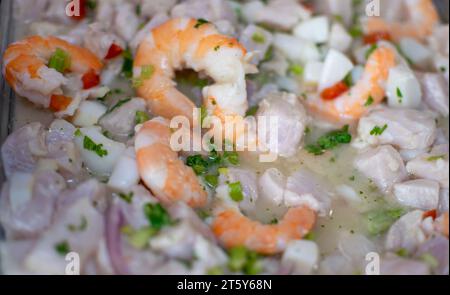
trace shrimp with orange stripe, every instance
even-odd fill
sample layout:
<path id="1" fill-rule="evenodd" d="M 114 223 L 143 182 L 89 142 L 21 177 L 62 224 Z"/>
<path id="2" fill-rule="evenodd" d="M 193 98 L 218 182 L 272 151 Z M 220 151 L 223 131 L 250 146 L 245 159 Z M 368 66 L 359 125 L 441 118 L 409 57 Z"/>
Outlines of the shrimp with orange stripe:
<path id="1" fill-rule="evenodd" d="M 299 240 L 309 233 L 314 226 L 316 219 L 316 213 L 308 207 L 302 206 L 290 208 L 285 214 L 282 220 L 275 224 L 265 224 L 252 220 L 245 216 L 234 206 L 221 208 L 215 215 L 212 225 L 212 230 L 219 240 L 225 247 L 230 248 L 238 246 L 244 246 L 251 250 L 267 255 L 276 254 L 284 251 L 288 243 L 293 240 Z"/>
<path id="2" fill-rule="evenodd" d="M 208 86 L 203 89 L 205 104 L 211 114 L 222 115 L 229 114 L 243 116 L 247 109 L 247 101 L 245 75 L 248 69 L 246 50 L 235 39 L 219 34 L 215 26 L 204 20 L 200 20 L 185 18 L 177 18 L 168 21 L 149 32 L 138 48 L 134 62 L 134 82 L 137 87 L 137 95 L 146 99 L 149 110 L 155 115 L 170 119 L 176 116 L 183 116 L 193 121 L 194 103 L 186 96 L 176 89 L 176 84 L 173 80 L 176 71 L 186 67 L 191 68 L 198 72 L 202 71 L 215 80 L 215 84 Z M 177 154 L 171 150 L 169 145 L 170 129 L 167 124 L 158 119 L 143 126 L 137 133 L 136 142 L 137 159 L 141 177 L 149 188 L 160 198 L 167 203 L 181 200 L 195 207 L 203 206 L 206 201 L 206 194 L 191 168 L 187 167 L 177 158 Z M 189 187 L 185 189 L 179 189 L 185 185 Z"/>
<path id="3" fill-rule="evenodd" d="M 203 71 L 207 75 L 213 79 L 215 83 L 203 88 L 204 104 L 207 108 L 209 113 L 222 117 L 226 115 L 237 115 L 244 116 L 248 106 L 246 94 L 245 74 L 256 70 L 247 61 L 251 57 L 237 40 L 220 34 L 213 24 L 201 19 L 177 18 L 170 20 L 151 31 L 142 42 L 139 47 L 134 62 L 134 79 L 141 79 L 143 69 L 151 69 L 152 75 L 140 82 L 137 88 L 138 95 L 146 99 L 151 112 L 157 115 L 169 118 L 179 115 L 192 119 L 192 113 L 195 106 L 190 99 L 176 89 L 176 84 L 173 80 L 176 71 L 187 67 L 199 72 Z"/>
<path id="4" fill-rule="evenodd" d="M 3 57 L 3 72 L 7 81 L 16 93 L 26 98 L 35 104 L 51 110 L 55 112 L 64 112 L 74 100 L 69 87 L 73 82 L 74 77 L 79 82 L 81 90 L 86 90 L 94 87 L 100 84 L 100 78 L 99 74 L 103 66 L 102 62 L 89 50 L 71 44 L 58 38 L 50 36 L 48 37 L 32 36 L 12 44 L 7 48 Z"/>
<path id="5" fill-rule="evenodd" d="M 353 121 L 358 119 L 367 113 L 370 106 L 374 106 L 381 103 L 385 96 L 385 87 L 389 74 L 390 69 L 396 65 L 397 53 L 393 47 L 385 45 L 379 45 L 377 49 L 369 56 L 362 77 L 354 86 L 349 89 L 342 84 L 342 82 L 331 89 L 327 89 L 319 96 L 304 101 L 311 111 L 331 121 L 340 122 Z"/>
<path id="6" fill-rule="evenodd" d="M 414 38 L 420 41 L 422 41 L 432 34 L 435 26 L 439 24 L 439 15 L 432 1 L 433 0 L 405 0 L 403 1 L 410 16 L 410 20 L 399 22 L 389 22 L 379 17 L 369 17 L 365 23 L 365 30 L 368 35 L 388 32 L 394 41 L 398 41 L 402 38 L 407 37 Z"/>

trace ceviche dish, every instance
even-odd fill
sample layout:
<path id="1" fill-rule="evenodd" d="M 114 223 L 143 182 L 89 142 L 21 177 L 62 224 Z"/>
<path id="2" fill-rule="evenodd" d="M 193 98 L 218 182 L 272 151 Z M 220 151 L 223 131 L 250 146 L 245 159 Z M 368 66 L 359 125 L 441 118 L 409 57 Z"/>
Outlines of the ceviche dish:
<path id="1" fill-rule="evenodd" d="M 369 0 L 74 0 L 3 0 L 2 5 L 2 51 L 0 60 L 2 85 L 1 112 L 8 131 L 1 140 L 0 251 L 0 274 L 23 274 L 148 275 L 154 274 L 385 275 L 449 275 L 449 25 L 439 14 L 438 1 L 424 0 L 375 1 Z"/>

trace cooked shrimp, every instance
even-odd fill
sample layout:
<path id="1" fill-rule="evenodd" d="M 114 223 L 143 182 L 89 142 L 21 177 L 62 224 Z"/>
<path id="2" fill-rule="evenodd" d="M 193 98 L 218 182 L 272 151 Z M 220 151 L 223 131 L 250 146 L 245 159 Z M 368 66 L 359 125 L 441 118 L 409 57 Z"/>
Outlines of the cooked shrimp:
<path id="1" fill-rule="evenodd" d="M 246 62 L 247 58 L 245 49 L 237 40 L 220 34 L 214 26 L 206 21 L 186 18 L 176 18 L 169 21 L 152 30 L 139 46 L 134 63 L 134 77 L 138 79 L 142 76 L 142 67 L 150 67 L 154 70 L 152 76 L 144 80 L 137 89 L 138 95 L 146 99 L 150 109 L 154 114 L 169 118 L 179 115 L 192 119 L 193 102 L 187 97 L 176 89 L 174 79 L 175 71 L 188 66 L 198 72 L 203 71 L 216 82 L 203 89 L 204 102 L 209 113 L 222 117 L 226 115 L 244 115 L 247 109 L 246 85 L 245 80 L 246 70 L 251 69 Z"/>
<path id="2" fill-rule="evenodd" d="M 372 17 L 368 18 L 364 28 L 368 34 L 383 32 L 388 32 L 395 42 L 404 37 L 408 37 L 415 38 L 419 40 L 422 40 L 432 34 L 434 28 L 439 22 L 439 16 L 433 3 L 432 0 L 406 0 L 405 3 L 410 17 L 409 21 L 398 22 L 390 23 L 378 17 Z"/>
<path id="3" fill-rule="evenodd" d="M 275 254 L 283 251 L 290 241 L 300 239 L 310 231 L 313 227 L 316 219 L 316 215 L 313 210 L 306 207 L 298 207 L 294 208 L 290 208 L 284 216 L 283 219 L 276 224 L 262 224 L 259 222 L 251 220 L 245 216 L 236 208 L 230 208 L 220 212 L 216 216 L 212 224 L 212 228 L 214 233 L 223 244 L 227 248 L 238 246 L 244 246 L 259 253 L 266 254 Z"/>
<path id="4" fill-rule="evenodd" d="M 91 88 L 99 83 L 98 75 L 103 66 L 100 60 L 92 53 L 86 49 L 73 45 L 55 37 L 49 37 L 33 36 L 12 44 L 7 49 L 3 57 L 3 71 L 6 79 L 16 93 L 27 98 L 35 104 L 58 111 L 64 110 L 70 104 L 71 98 L 64 96 L 62 86 L 66 85 L 69 81 L 62 75 L 66 72 L 71 72 L 79 75 L 85 89 Z M 59 67 L 60 72 L 53 68 L 49 67 L 49 62 L 59 49 L 61 57 L 56 62 Z"/>
<path id="5" fill-rule="evenodd" d="M 334 121 L 348 121 L 360 118 L 367 112 L 369 106 L 373 106 L 380 103 L 385 96 L 385 90 L 384 85 L 388 79 L 389 71 L 396 63 L 396 53 L 394 49 L 386 46 L 379 46 L 370 56 L 366 64 L 363 76 L 352 88 L 333 100 L 326 100 L 319 97 L 305 101 L 312 111 Z"/>
<path id="6" fill-rule="evenodd" d="M 169 204 L 178 201 L 182 201 L 193 207 L 202 207 L 206 202 L 207 196 L 206 192 L 199 182 L 192 168 L 186 166 L 178 157 L 177 153 L 171 149 L 170 144 L 171 131 L 169 127 L 169 122 L 165 119 L 159 117 L 146 122 L 138 132 L 135 141 L 136 157 L 140 176 L 143 181 L 162 202 Z"/>

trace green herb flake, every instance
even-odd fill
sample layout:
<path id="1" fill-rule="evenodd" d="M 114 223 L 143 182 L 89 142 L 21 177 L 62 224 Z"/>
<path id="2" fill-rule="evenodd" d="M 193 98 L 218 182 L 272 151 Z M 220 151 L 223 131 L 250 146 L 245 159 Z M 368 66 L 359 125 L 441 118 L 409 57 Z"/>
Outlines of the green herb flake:
<path id="1" fill-rule="evenodd" d="M 95 153 L 100 157 L 103 157 L 108 155 L 108 151 L 104 149 L 103 148 L 103 144 L 96 144 L 90 137 L 86 136 L 85 136 L 83 141 L 83 145 L 84 149 L 91 151 Z"/>
<path id="2" fill-rule="evenodd" d="M 218 45 L 214 47 L 214 51 L 218 51 L 219 50 L 221 46 L 219 45 Z"/>
<path id="3" fill-rule="evenodd" d="M 119 195 L 118 196 L 124 201 L 129 204 L 131 204 L 133 199 L 134 193 L 132 192 L 130 192 L 126 194 L 124 193 L 119 193 Z"/>
<path id="4" fill-rule="evenodd" d="M 232 247 L 228 252 L 229 258 L 228 263 L 228 267 L 231 271 L 236 272 L 242 272 L 248 275 L 255 275 L 261 272 L 262 268 L 260 260 L 260 256 L 255 252 L 249 250 L 242 246 Z"/>
<path id="5" fill-rule="evenodd" d="M 305 240 L 314 241 L 316 238 L 315 233 L 311 231 L 310 232 L 306 234 L 303 238 Z"/>
<path id="6" fill-rule="evenodd" d="M 149 115 L 144 111 L 136 111 L 135 118 L 135 124 L 137 125 L 142 124 L 150 119 Z"/>
<path id="7" fill-rule="evenodd" d="M 396 253 L 398 256 L 403 257 L 408 257 L 409 254 L 407 249 L 403 248 L 401 248 L 397 250 Z"/>
<path id="8" fill-rule="evenodd" d="M 345 76 L 343 81 L 346 86 L 350 88 L 353 86 L 353 77 L 351 72 L 350 72 Z"/>
<path id="9" fill-rule="evenodd" d="M 140 16 L 142 12 L 142 8 L 140 4 L 138 4 L 137 6 L 136 4 L 136 8 L 135 11 L 137 16 Z"/>
<path id="10" fill-rule="evenodd" d="M 207 185 L 212 188 L 216 188 L 218 185 L 218 175 L 206 175 L 204 178 Z"/>
<path id="11" fill-rule="evenodd" d="M 397 97 L 402 98 L 403 98 L 403 94 L 400 88 L 398 87 L 397 86 L 396 91 Z"/>
<path id="12" fill-rule="evenodd" d="M 245 115 L 247 117 L 251 116 L 255 116 L 259 108 L 259 106 L 257 105 L 253 105 L 255 106 L 250 107 L 247 111 Z"/>
<path id="13" fill-rule="evenodd" d="M 279 222 L 277 218 L 274 218 L 268 223 L 274 225 L 279 223 L 277 222 Z"/>
<path id="14" fill-rule="evenodd" d="M 297 64 L 291 64 L 288 70 L 291 73 L 296 76 L 300 76 L 303 75 L 304 71 L 304 69 L 301 65 Z"/>
<path id="15" fill-rule="evenodd" d="M 257 32 L 252 35 L 252 40 L 256 43 L 262 44 L 265 43 L 266 39 L 265 41 L 265 36 L 261 33 L 260 33 Z"/>
<path id="16" fill-rule="evenodd" d="M 59 48 L 57 48 L 52 56 L 50 57 L 48 65 L 49 68 L 52 68 L 61 73 L 63 73 L 70 68 L 71 64 L 71 59 L 69 53 Z"/>
<path id="17" fill-rule="evenodd" d="M 194 28 L 198 29 L 198 27 L 199 29 L 202 25 L 207 24 L 210 22 L 204 19 L 200 18 L 196 20 L 198 21 L 197 22 L 194 26 Z"/>
<path id="18" fill-rule="evenodd" d="M 334 15 L 333 16 L 333 17 L 335 21 L 340 23 L 343 24 L 344 22 L 343 16 L 338 14 Z"/>
<path id="19" fill-rule="evenodd" d="M 81 137 L 82 135 L 82 131 L 81 133 L 80 129 L 77 129 L 74 134 L 76 137 Z"/>
<path id="20" fill-rule="evenodd" d="M 120 100 L 118 102 L 107 111 L 107 115 L 108 114 L 119 108 L 130 101 L 131 101 L 131 98 L 128 98 Z"/>
<path id="21" fill-rule="evenodd" d="M 400 88 L 398 86 L 396 89 L 396 94 L 398 98 L 399 103 L 402 103 L 403 94 Z"/>
<path id="22" fill-rule="evenodd" d="M 152 65 L 145 65 L 141 67 L 141 78 L 144 80 L 146 80 L 151 78 L 155 70 L 154 66 Z"/>
<path id="23" fill-rule="evenodd" d="M 70 246 L 68 242 L 65 240 L 64 240 L 55 245 L 55 250 L 60 256 L 64 256 L 68 254 L 71 250 L 70 251 Z"/>
<path id="24" fill-rule="evenodd" d="M 379 209 L 368 212 L 365 217 L 366 217 L 367 231 L 372 235 L 378 235 L 383 233 L 396 221 L 404 214 L 404 210 L 400 208 L 396 209 Z"/>
<path id="25" fill-rule="evenodd" d="M 376 126 L 370 131 L 370 135 L 374 136 L 378 136 L 384 133 L 384 132 L 388 127 L 388 126 L 386 123 L 385 125 L 381 127 L 377 126 Z"/>
<path id="26" fill-rule="evenodd" d="M 372 96 L 370 94 L 367 100 L 364 105 L 366 107 L 367 107 L 373 104 L 374 102 L 374 100 Z"/>
<path id="27" fill-rule="evenodd" d="M 122 54 L 124 60 L 123 62 L 122 69 L 121 71 L 125 78 L 131 79 L 133 75 L 133 64 L 134 62 L 131 50 L 129 49 L 131 48 L 127 48 Z"/>
<path id="28" fill-rule="evenodd" d="M 236 182 L 228 184 L 229 189 L 229 193 L 232 200 L 236 202 L 240 202 L 244 199 L 244 195 L 243 195 L 241 183 L 239 182 L 240 181 Z"/>
<path id="29" fill-rule="evenodd" d="M 271 60 L 272 60 L 272 59 L 274 55 L 274 47 L 271 45 L 267 50 L 264 55 L 263 60 L 260 62 L 263 63 L 267 62 Z"/>
<path id="30" fill-rule="evenodd" d="M 349 30 L 349 34 L 354 38 L 358 38 L 362 36 L 363 35 L 363 31 L 361 27 L 358 25 L 353 25 Z"/>
<path id="31" fill-rule="evenodd" d="M 378 45 L 376 44 L 372 44 L 367 50 L 365 54 L 365 58 L 368 59 L 373 52 L 378 48 Z"/>
<path id="32" fill-rule="evenodd" d="M 128 235 L 127 241 L 136 249 L 141 250 L 147 247 L 149 239 L 154 236 L 157 232 L 158 231 L 153 228 L 149 227 L 143 227 L 143 228 L 136 230 L 134 230 L 130 228 L 125 229 L 124 233 Z"/>
<path id="33" fill-rule="evenodd" d="M 72 232 L 83 231 L 87 228 L 88 224 L 88 221 L 86 217 L 82 215 L 81 220 L 79 225 L 71 224 L 67 225 L 68 230 Z"/>
<path id="34" fill-rule="evenodd" d="M 427 161 L 432 162 L 442 159 L 445 159 L 445 155 L 434 155 L 436 156 L 431 156 L 426 159 Z"/>
<path id="35" fill-rule="evenodd" d="M 97 1 L 93 0 L 88 0 L 86 4 L 89 9 L 91 10 L 95 10 L 97 6 Z"/>
<path id="36" fill-rule="evenodd" d="M 198 175 L 204 174 L 207 172 L 209 163 L 200 155 L 195 155 L 187 157 L 186 161 L 186 165 L 190 167 L 194 170 L 195 174 Z"/>
<path id="37" fill-rule="evenodd" d="M 421 260 L 427 264 L 432 268 L 437 268 L 439 266 L 439 262 L 433 255 L 429 253 L 424 253 L 420 258 Z"/>
<path id="38" fill-rule="evenodd" d="M 228 164 L 235 165 L 239 165 L 239 156 L 237 152 L 233 151 L 224 151 L 223 156 L 223 161 Z"/>
<path id="39" fill-rule="evenodd" d="M 147 203 L 144 207 L 144 213 L 148 220 L 150 224 L 151 228 L 156 229 L 154 230 L 159 230 L 165 226 L 172 224 L 172 221 L 166 209 L 159 204 L 153 204 Z"/>
<path id="40" fill-rule="evenodd" d="M 316 144 L 311 144 L 306 146 L 305 149 L 310 153 L 317 155 L 321 155 L 327 150 L 333 149 L 342 144 L 347 144 L 351 142 L 352 138 L 351 134 L 349 132 L 349 126 L 345 125 L 341 130 L 332 131 L 322 136 L 318 139 Z"/>

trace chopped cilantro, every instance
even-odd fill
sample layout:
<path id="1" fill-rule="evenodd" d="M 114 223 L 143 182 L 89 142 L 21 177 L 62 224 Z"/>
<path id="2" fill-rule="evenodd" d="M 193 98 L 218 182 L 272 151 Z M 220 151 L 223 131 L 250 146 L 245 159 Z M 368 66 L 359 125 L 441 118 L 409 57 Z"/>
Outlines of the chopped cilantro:
<path id="1" fill-rule="evenodd" d="M 172 221 L 166 209 L 159 204 L 153 204 L 147 203 L 144 207 L 144 213 L 148 220 L 150 224 L 151 228 L 156 229 L 154 230 L 159 230 L 165 226 L 172 224 Z"/>
<path id="2" fill-rule="evenodd" d="M 397 250 L 396 253 L 398 256 L 403 257 L 407 257 L 409 255 L 408 250 L 404 248 L 401 248 Z"/>
<path id="3" fill-rule="evenodd" d="M 274 47 L 272 46 L 270 46 L 267 50 L 264 56 L 262 61 L 260 62 L 262 63 L 270 61 L 273 58 L 274 54 Z"/>
<path id="4" fill-rule="evenodd" d="M 207 185 L 211 187 L 212 188 L 216 188 L 218 185 L 218 175 L 206 175 L 204 178 Z"/>
<path id="5" fill-rule="evenodd" d="M 204 19 L 200 18 L 198 20 L 197 18 L 197 22 L 194 26 L 194 28 L 198 29 L 201 26 L 205 24 L 207 24 L 210 22 Z"/>
<path id="6" fill-rule="evenodd" d="M 150 119 L 149 115 L 144 111 L 136 111 L 135 118 L 135 124 L 137 125 L 142 124 Z"/>
<path id="7" fill-rule="evenodd" d="M 346 86 L 350 88 L 351 87 L 353 86 L 353 80 L 352 73 L 350 72 L 345 76 L 343 81 Z"/>
<path id="8" fill-rule="evenodd" d="M 350 26 L 349 33 L 353 38 L 357 38 L 362 36 L 363 35 L 363 31 L 361 27 L 357 25 L 353 25 L 351 28 Z"/>
<path id="9" fill-rule="evenodd" d="M 204 174 L 207 172 L 209 164 L 201 155 L 195 155 L 187 157 L 186 164 L 187 166 L 191 167 L 194 171 L 196 175 L 199 175 Z"/>
<path id="10" fill-rule="evenodd" d="M 121 71 L 125 78 L 131 79 L 133 75 L 133 62 L 134 62 L 132 54 L 130 49 L 128 47 L 127 49 L 123 51 L 122 55 L 124 59 Z"/>
<path id="11" fill-rule="evenodd" d="M 136 8 L 135 11 L 137 16 L 140 16 L 142 12 L 142 8 L 140 4 L 138 4 L 137 6 L 136 4 Z"/>
<path id="12" fill-rule="evenodd" d="M 341 130 L 332 131 L 322 136 L 318 139 L 316 144 L 307 145 L 305 148 L 308 152 L 317 155 L 321 155 L 327 150 L 333 149 L 341 144 L 347 144 L 351 142 L 352 138 L 351 134 L 349 132 L 349 126 L 345 125 Z"/>
<path id="13" fill-rule="evenodd" d="M 250 107 L 247 111 L 245 115 L 246 117 L 251 116 L 252 116 L 256 115 L 257 111 L 258 111 L 259 107 L 258 105 L 253 105 L 255 106 Z"/>
<path id="14" fill-rule="evenodd" d="M 82 215 L 80 224 L 78 225 L 71 224 L 67 225 L 68 230 L 72 232 L 80 231 L 84 231 L 87 228 L 88 224 L 87 218 L 84 215 L 83 217 Z"/>
<path id="15" fill-rule="evenodd" d="M 236 182 L 228 184 L 230 197 L 233 201 L 238 202 L 242 201 L 244 198 L 242 190 L 242 187 L 240 182 Z"/>
<path id="16" fill-rule="evenodd" d="M 388 125 L 386 124 L 382 127 L 376 126 L 370 131 L 370 135 L 377 136 L 378 136 L 384 133 L 384 132 L 388 127 Z"/>
<path id="17" fill-rule="evenodd" d="M 315 236 L 314 232 L 310 231 L 310 232 L 306 234 L 303 238 L 304 240 L 308 240 L 312 241 L 315 240 L 316 237 Z"/>
<path id="18" fill-rule="evenodd" d="M 236 272 L 242 272 L 249 275 L 255 275 L 261 272 L 262 268 L 261 263 L 259 258 L 260 256 L 255 252 L 249 250 L 243 246 L 232 247 L 228 252 L 229 258 L 228 263 L 228 267 L 231 271 Z"/>
<path id="19" fill-rule="evenodd" d="M 256 43 L 261 43 L 259 44 L 265 43 L 266 40 L 265 39 L 264 35 L 261 33 L 260 33 L 257 32 L 252 35 L 252 40 Z"/>
<path id="20" fill-rule="evenodd" d="M 304 72 L 304 68 L 300 65 L 296 64 L 291 64 L 288 69 L 289 72 L 297 76 L 301 76 Z"/>
<path id="21" fill-rule="evenodd" d="M 378 48 L 378 45 L 376 44 L 372 44 L 367 50 L 365 54 L 365 58 L 368 59 L 373 52 Z"/>
<path id="22" fill-rule="evenodd" d="M 97 5 L 97 4 L 96 0 L 88 0 L 86 4 L 89 9 L 94 10 L 96 9 Z"/>
<path id="23" fill-rule="evenodd" d="M 87 136 L 84 136 L 83 145 L 84 149 L 91 151 L 95 153 L 100 157 L 103 157 L 108 155 L 108 151 L 104 149 L 103 148 L 103 144 L 96 144 L 92 139 Z"/>
<path id="24" fill-rule="evenodd" d="M 69 53 L 59 48 L 57 48 L 52 56 L 50 57 L 48 65 L 49 68 L 52 68 L 61 73 L 63 73 L 70 68 L 71 64 L 71 59 Z"/>
<path id="25" fill-rule="evenodd" d="M 374 100 L 372 96 L 370 94 L 367 100 L 364 105 L 365 106 L 367 107 L 373 104 Z"/>
<path id="26" fill-rule="evenodd" d="M 432 162 L 436 161 L 440 159 L 444 159 L 445 157 L 445 155 L 434 155 L 436 156 L 431 156 L 426 159 L 427 161 Z"/>
<path id="27" fill-rule="evenodd" d="M 108 113 L 106 114 L 110 113 L 119 108 L 130 101 L 131 101 L 131 98 L 128 98 L 120 100 L 106 112 Z"/>
<path id="28" fill-rule="evenodd" d="M 129 205 L 132 201 L 134 194 L 133 192 L 129 192 L 128 194 L 123 193 L 119 193 L 119 197 L 127 203 L 129 203 Z"/>
<path id="29" fill-rule="evenodd" d="M 427 264 L 432 268 L 435 268 L 439 266 L 439 262 L 432 254 L 428 253 L 424 253 L 420 258 L 421 260 Z"/>
<path id="30" fill-rule="evenodd" d="M 70 251 L 70 247 L 69 243 L 65 240 L 64 240 L 55 245 L 55 250 L 59 255 L 63 256 L 67 255 Z"/>
<path id="31" fill-rule="evenodd" d="M 383 209 L 379 209 L 371 211 L 366 214 L 366 220 L 368 232 L 372 235 L 376 235 L 380 234 L 384 232 L 397 220 L 404 214 L 404 210 L 400 208 L 398 209 L 389 209 L 387 210 Z"/>

